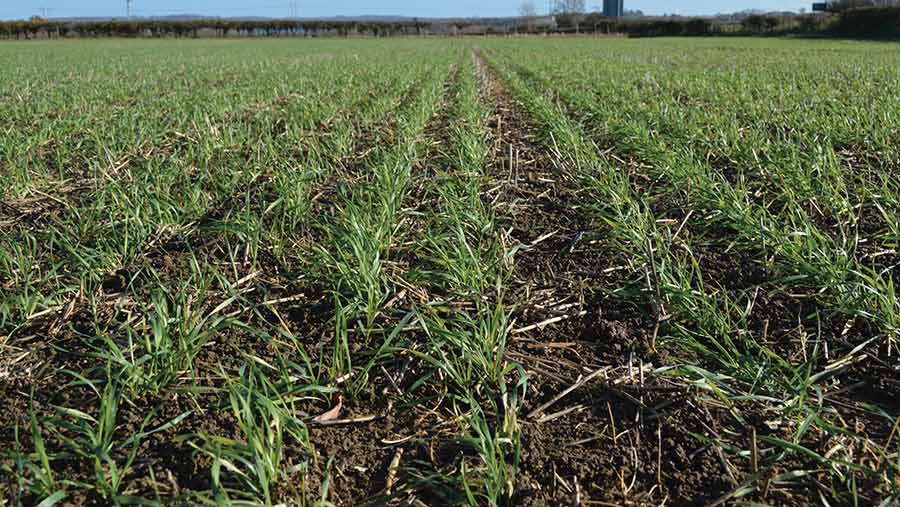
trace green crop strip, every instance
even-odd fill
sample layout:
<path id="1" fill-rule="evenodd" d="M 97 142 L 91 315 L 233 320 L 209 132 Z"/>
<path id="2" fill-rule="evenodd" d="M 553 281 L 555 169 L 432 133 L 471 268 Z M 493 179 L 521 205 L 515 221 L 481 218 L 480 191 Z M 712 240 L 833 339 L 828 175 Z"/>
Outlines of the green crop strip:
<path id="1" fill-rule="evenodd" d="M 821 301 L 854 315 L 865 315 L 885 330 L 883 338 L 876 335 L 839 358 L 821 361 L 822 345 L 814 335 L 812 355 L 807 362 L 793 362 L 746 331 L 758 292 L 735 294 L 705 286 L 705 274 L 688 240 L 677 242 L 670 229 L 662 229 L 647 195 L 638 192 L 615 166 L 618 162 L 586 138 L 581 125 L 567 118 L 564 111 L 535 92 L 531 86 L 551 87 L 563 97 L 570 93 L 565 86 L 549 85 L 550 80 L 535 80 L 532 73 L 509 71 L 504 77 L 544 126 L 548 148 L 559 150 L 563 165 L 581 174 L 587 188 L 596 191 L 602 217 L 611 225 L 612 240 L 633 259 L 633 267 L 649 266 L 652 303 L 662 307 L 667 328 L 675 342 L 716 361 L 709 371 L 698 369 L 696 364 L 685 364 L 687 377 L 698 376 L 716 398 L 727 403 L 735 420 L 745 425 L 739 404 L 751 401 L 775 404 L 782 413 L 796 414 L 799 429 L 790 436 L 799 450 L 808 451 L 799 444 L 816 425 L 819 431 L 853 434 L 826 421 L 841 410 L 828 406 L 826 390 L 838 388 L 842 383 L 833 381 L 847 365 L 866 359 L 862 351 L 884 338 L 887 351 L 894 349 L 897 306 L 892 280 L 884 278 L 885 273 L 856 264 L 845 245 L 828 246 L 833 240 L 815 230 L 796 198 L 789 198 L 786 208 L 794 207 L 793 220 L 780 215 L 766 216 L 767 211 L 755 206 L 745 187 L 734 187 L 721 177 L 711 176 L 696 159 L 680 158 L 679 152 L 656 145 L 656 139 L 669 139 L 664 126 L 654 122 L 648 130 L 613 131 L 611 139 L 621 134 L 624 147 L 660 172 L 672 187 L 654 190 L 654 194 L 686 191 L 687 207 L 714 210 L 733 222 L 725 222 L 751 246 L 763 242 L 786 266 L 783 283 L 806 284 L 813 280 Z M 856 473 L 874 480 L 880 471 L 837 458 L 823 460 L 831 465 L 832 480 L 841 486 L 829 486 L 828 495 L 855 496 Z M 592 112 L 600 121 L 621 116 L 621 108 L 613 112 L 596 108 L 605 103 L 572 93 L 569 97 L 575 108 Z M 822 297 L 826 290 L 834 290 L 834 300 Z M 772 455 L 781 460 L 791 449 Z M 784 449 L 787 439 L 775 445 L 775 449 Z M 680 124 L 690 133 L 691 123 Z M 675 138 L 673 144 L 690 142 Z M 678 244 L 685 253 L 671 249 Z M 799 228 L 807 234 L 791 234 Z M 865 437 L 853 435 L 861 443 Z"/>

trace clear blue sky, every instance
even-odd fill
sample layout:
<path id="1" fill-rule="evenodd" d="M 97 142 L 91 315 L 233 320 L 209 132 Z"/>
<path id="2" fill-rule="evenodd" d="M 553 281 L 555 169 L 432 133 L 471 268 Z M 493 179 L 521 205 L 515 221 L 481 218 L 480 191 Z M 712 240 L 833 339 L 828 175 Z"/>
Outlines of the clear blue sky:
<path id="1" fill-rule="evenodd" d="M 300 17 L 313 17 L 343 15 L 398 15 L 430 17 L 508 16 L 516 14 L 523 0 L 296 0 Z M 286 17 L 290 15 L 290 4 L 293 0 L 200 0 L 162 1 L 134 0 L 136 14 L 143 16 L 187 13 L 220 16 L 259 16 Z M 700 15 L 739 11 L 750 8 L 765 10 L 797 10 L 801 8 L 810 9 L 812 0 L 679 0 L 675 2 L 663 0 L 625 0 L 626 9 L 640 9 L 649 14 L 696 14 Z M 50 17 L 94 16 L 122 16 L 125 11 L 125 0 L 0 0 L 0 19 L 19 19 L 42 13 L 42 7 L 47 9 Z M 534 0 L 541 11 L 546 11 L 547 0 Z M 588 6 L 594 8 L 603 0 L 588 0 Z"/>

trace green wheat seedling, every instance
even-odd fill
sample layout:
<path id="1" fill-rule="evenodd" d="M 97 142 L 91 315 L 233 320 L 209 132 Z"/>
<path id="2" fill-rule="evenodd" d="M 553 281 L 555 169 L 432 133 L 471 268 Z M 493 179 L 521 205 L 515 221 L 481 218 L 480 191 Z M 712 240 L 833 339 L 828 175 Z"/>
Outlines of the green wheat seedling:
<path id="1" fill-rule="evenodd" d="M 191 378 L 195 359 L 203 347 L 225 329 L 235 324 L 233 319 L 223 316 L 224 310 L 235 301 L 234 297 L 227 299 L 207 313 L 202 309 L 204 305 L 204 294 L 202 289 L 196 297 L 183 293 L 175 295 L 173 300 L 163 293 L 154 294 L 152 305 L 146 308 L 146 320 L 138 324 L 127 324 L 125 330 L 126 340 L 123 344 L 109 336 L 98 338 L 93 356 L 104 361 L 124 383 L 130 397 L 156 396 L 175 385 L 184 377 Z"/>
<path id="2" fill-rule="evenodd" d="M 293 413 L 288 403 L 278 394 L 278 390 L 256 366 L 248 363 L 238 378 L 228 379 L 228 409 L 234 417 L 241 435 L 239 440 L 216 435 L 198 434 L 189 442 L 197 451 L 210 457 L 214 461 L 211 469 L 215 502 L 230 502 L 237 505 L 258 502 L 264 505 L 275 505 L 275 488 L 283 488 L 295 494 L 301 493 L 294 482 L 310 466 L 307 457 L 293 463 L 285 458 L 285 447 L 287 440 L 308 447 L 308 432 L 304 424 Z M 295 496 L 295 502 L 303 501 Z"/>
<path id="3" fill-rule="evenodd" d="M 77 383 L 85 383 L 98 395 L 99 401 L 96 417 L 80 410 L 61 406 L 55 407 L 58 415 L 40 420 L 32 416 L 32 438 L 39 458 L 42 490 L 46 491 L 54 485 L 50 462 L 80 460 L 93 470 L 93 482 L 64 481 L 65 489 L 91 489 L 114 505 L 130 504 L 132 500 L 123 492 L 124 482 L 132 472 L 143 440 L 154 433 L 163 432 L 175 426 L 190 414 L 186 412 L 152 430 L 144 430 L 155 414 L 148 413 L 137 432 L 125 438 L 118 436 L 121 388 L 111 381 L 106 383 L 101 390 L 83 378 Z M 44 442 L 40 435 L 42 430 L 51 435 L 62 444 L 62 452 L 51 457 L 47 454 Z M 53 493 L 48 498 L 60 498 L 58 493 Z"/>

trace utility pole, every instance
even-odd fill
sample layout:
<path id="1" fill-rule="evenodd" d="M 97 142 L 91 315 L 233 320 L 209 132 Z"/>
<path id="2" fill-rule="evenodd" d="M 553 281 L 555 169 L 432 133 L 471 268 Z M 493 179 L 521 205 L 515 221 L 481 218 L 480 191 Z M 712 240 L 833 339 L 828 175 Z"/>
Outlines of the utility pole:
<path id="1" fill-rule="evenodd" d="M 126 17 L 129 19 L 133 18 L 134 14 L 133 4 L 133 0 L 126 0 Z"/>

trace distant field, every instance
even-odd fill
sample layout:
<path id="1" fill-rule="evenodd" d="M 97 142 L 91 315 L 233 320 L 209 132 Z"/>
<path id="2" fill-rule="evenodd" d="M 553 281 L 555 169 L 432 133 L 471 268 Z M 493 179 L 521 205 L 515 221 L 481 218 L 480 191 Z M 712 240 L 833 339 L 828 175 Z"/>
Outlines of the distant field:
<path id="1" fill-rule="evenodd" d="M 0 437 L 0 505 L 247 505 L 334 506 L 896 505 L 900 492 L 900 49 L 893 43 L 724 38 L 684 39 L 499 39 L 66 41 L 0 44 Z"/>

